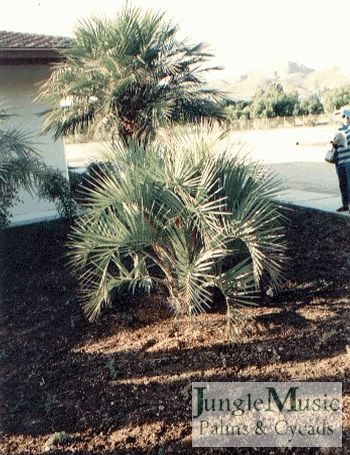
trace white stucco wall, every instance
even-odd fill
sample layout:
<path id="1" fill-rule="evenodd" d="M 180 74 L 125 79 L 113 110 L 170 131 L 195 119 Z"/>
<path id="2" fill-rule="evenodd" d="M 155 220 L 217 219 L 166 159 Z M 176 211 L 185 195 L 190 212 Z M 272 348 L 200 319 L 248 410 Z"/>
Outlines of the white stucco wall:
<path id="1" fill-rule="evenodd" d="M 31 133 L 33 138 L 33 145 L 47 165 L 60 170 L 68 177 L 67 165 L 65 155 L 63 141 L 59 140 L 54 142 L 51 135 L 40 136 L 39 132 L 43 122 L 43 118 L 37 115 L 47 107 L 42 104 L 34 101 L 38 93 L 38 84 L 49 77 L 50 73 L 50 69 L 49 65 L 37 64 L 23 64 L 19 65 L 0 65 L 0 102 L 3 102 L 7 112 L 17 115 L 11 118 L 8 125 L 12 127 L 17 127 L 23 131 Z M 32 197 L 28 192 L 21 191 L 19 196 L 23 202 L 17 204 L 13 211 L 13 218 L 10 220 L 13 225 L 29 223 L 48 219 L 57 218 L 57 213 L 54 204 L 40 200 L 36 196 Z"/>

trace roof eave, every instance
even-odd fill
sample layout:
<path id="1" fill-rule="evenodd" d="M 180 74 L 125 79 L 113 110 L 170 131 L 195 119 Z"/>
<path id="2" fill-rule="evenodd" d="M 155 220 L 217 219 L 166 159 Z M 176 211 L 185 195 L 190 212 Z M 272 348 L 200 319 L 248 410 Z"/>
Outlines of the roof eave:
<path id="1" fill-rule="evenodd" d="M 0 61 L 2 64 L 7 63 L 34 63 L 42 61 L 43 62 L 52 62 L 64 59 L 64 58 L 57 49 L 31 48 L 5 48 L 1 47 L 0 50 Z"/>

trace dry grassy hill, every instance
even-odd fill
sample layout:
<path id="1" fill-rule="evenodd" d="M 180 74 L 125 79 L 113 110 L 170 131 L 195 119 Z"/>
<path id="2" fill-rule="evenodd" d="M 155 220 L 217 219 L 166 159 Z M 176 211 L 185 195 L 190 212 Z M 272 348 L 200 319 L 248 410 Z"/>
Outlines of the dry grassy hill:
<path id="1" fill-rule="evenodd" d="M 272 82 L 281 83 L 285 91 L 297 90 L 301 98 L 306 97 L 315 93 L 321 94 L 328 89 L 332 89 L 339 86 L 350 84 L 350 68 L 346 68 L 337 66 L 317 71 L 304 65 L 289 61 L 273 66 L 263 66 L 249 73 L 235 77 L 210 81 L 210 86 L 217 88 L 228 93 L 234 99 L 250 99 L 259 88 L 263 88 Z"/>

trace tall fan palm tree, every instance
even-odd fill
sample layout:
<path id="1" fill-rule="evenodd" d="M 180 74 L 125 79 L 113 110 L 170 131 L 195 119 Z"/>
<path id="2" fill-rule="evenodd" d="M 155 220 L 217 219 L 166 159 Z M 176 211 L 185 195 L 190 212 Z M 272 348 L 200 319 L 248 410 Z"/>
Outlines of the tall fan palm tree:
<path id="1" fill-rule="evenodd" d="M 73 265 L 84 272 L 82 276 L 82 289 L 85 294 L 85 310 L 91 320 L 97 318 L 103 306 L 109 304 L 112 290 L 126 284 L 132 289 L 142 286 L 148 289 L 153 285 L 167 288 L 169 304 L 180 313 L 192 314 L 206 309 L 210 304 L 212 286 L 219 288 L 227 301 L 228 321 L 236 304 L 251 302 L 253 292 L 258 288 L 262 278 L 273 284 L 278 282 L 285 257 L 280 222 L 282 218 L 271 198 L 279 189 L 275 179 L 258 164 L 250 164 L 227 149 L 218 156 L 213 153 L 213 146 L 202 140 L 191 141 L 180 138 L 169 143 L 166 147 L 154 144 L 144 149 L 134 144 L 128 148 L 121 146 L 114 148 L 104 169 L 100 168 L 97 178 L 89 186 L 85 215 L 78 221 L 71 239 L 71 256 Z"/>
<path id="2" fill-rule="evenodd" d="M 54 108 L 46 113 L 45 131 L 53 130 L 56 138 L 63 135 L 71 134 L 79 130 L 99 131 L 117 133 L 125 142 L 134 137 L 139 141 L 148 141 L 154 138 L 159 127 L 206 120 L 220 123 L 226 121 L 226 116 L 222 101 L 223 94 L 213 89 L 207 88 L 203 74 L 216 68 L 202 67 L 213 57 L 205 43 L 192 44 L 187 40 L 179 41 L 175 38 L 179 27 L 164 21 L 164 13 L 155 13 L 150 9 L 144 12 L 140 9 L 126 4 L 113 18 L 92 16 L 79 22 L 76 26 L 70 48 L 63 51 L 65 61 L 56 66 L 51 77 L 42 87 L 40 96 Z"/>

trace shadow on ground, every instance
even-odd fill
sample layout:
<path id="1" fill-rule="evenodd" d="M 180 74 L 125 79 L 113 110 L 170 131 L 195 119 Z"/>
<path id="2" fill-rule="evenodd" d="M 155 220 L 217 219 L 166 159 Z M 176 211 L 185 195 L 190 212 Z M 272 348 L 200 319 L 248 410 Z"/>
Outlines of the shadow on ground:
<path id="1" fill-rule="evenodd" d="M 247 310 L 247 334 L 242 333 L 233 345 L 222 343 L 221 336 L 225 327 L 225 314 L 216 313 L 200 316 L 193 326 L 184 318 L 170 319 L 164 311 L 152 311 L 153 298 L 130 298 L 129 319 L 114 311 L 107 312 L 98 324 L 92 325 L 85 320 L 78 301 L 76 281 L 66 268 L 66 239 L 70 228 L 68 223 L 45 223 L 26 228 L 18 228 L 2 233 L 1 252 L 1 273 L 2 291 L 0 312 L 0 393 L 1 403 L 0 416 L 2 440 L 0 450 L 10 454 L 45 453 L 107 455 L 115 454 L 208 453 L 206 449 L 193 449 L 191 445 L 191 382 L 198 381 L 286 381 L 298 380 L 343 382 L 344 397 L 350 397 L 348 349 L 350 319 L 349 290 L 350 224 L 345 220 L 307 210 L 289 213 L 291 220 L 287 233 L 291 261 L 284 287 L 272 298 L 266 298 L 259 307 Z M 47 447 L 47 439 L 54 433 L 63 431 L 73 437 L 68 447 Z M 216 449 L 213 453 L 249 454 L 252 448 Z M 294 449 L 282 453 L 318 454 L 318 449 Z M 349 418 L 344 423 L 344 449 L 349 446 Z M 259 453 L 268 455 L 272 449 L 261 449 Z M 144 310 L 147 305 L 151 306 L 146 318 Z"/>

